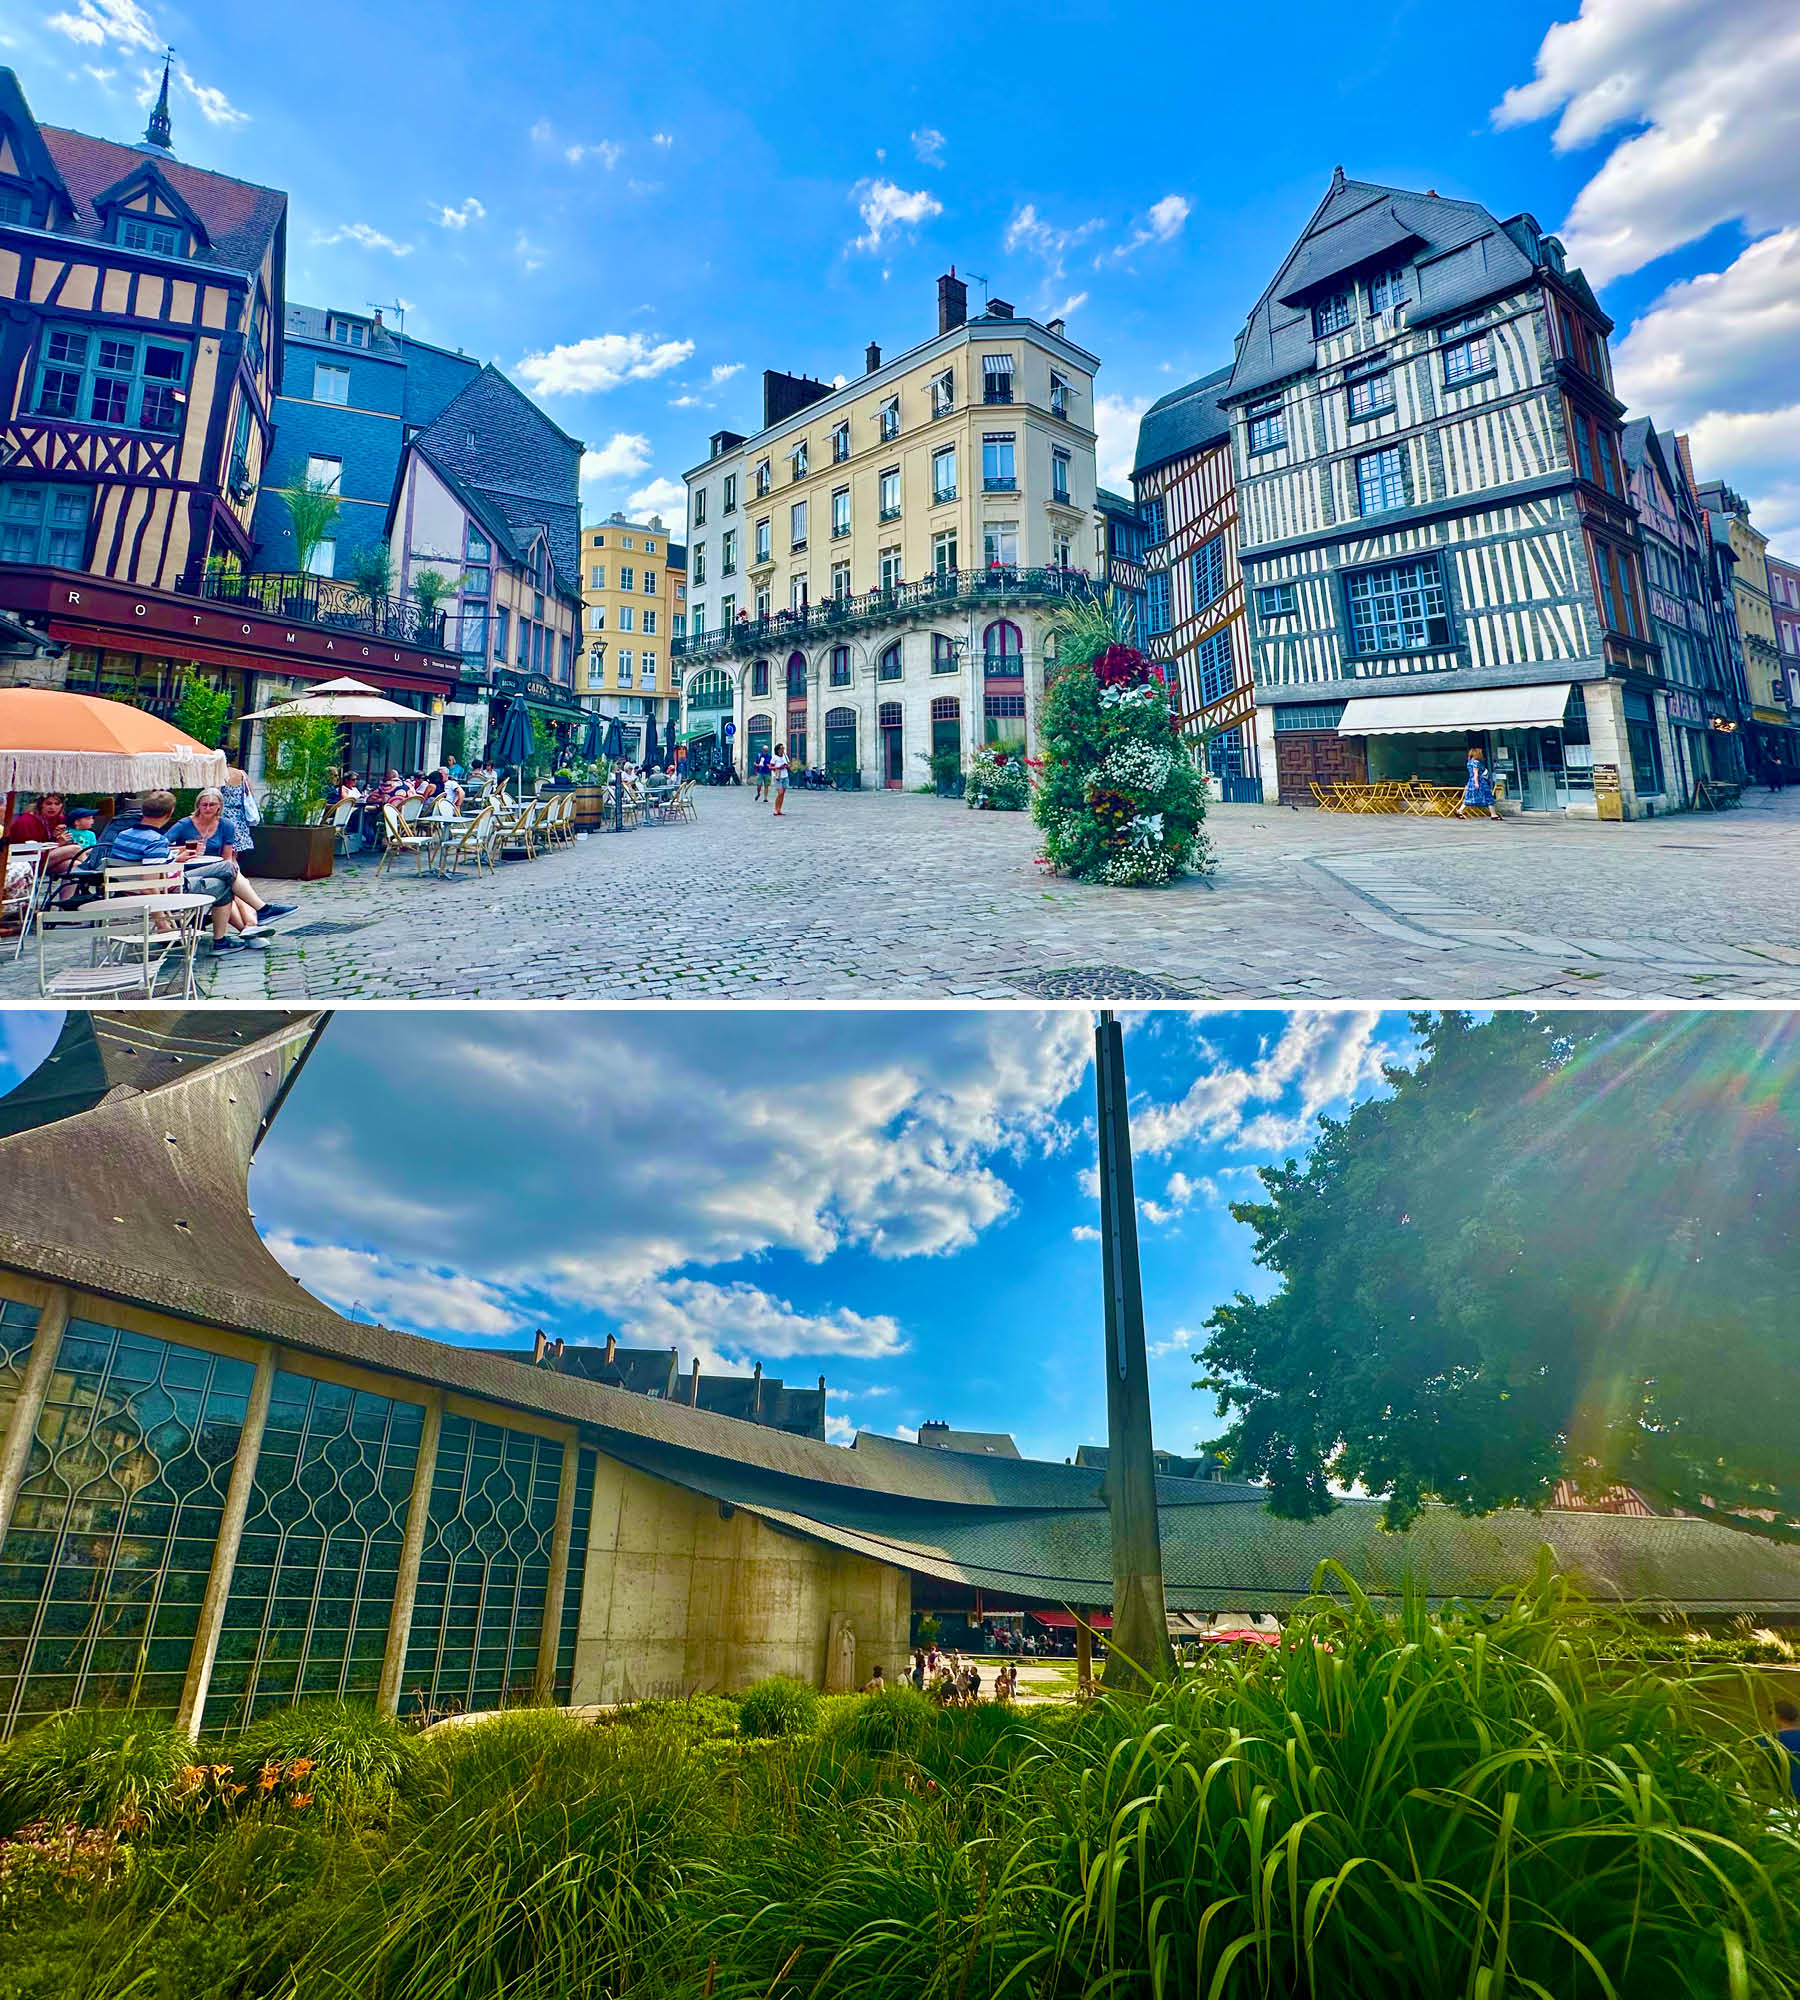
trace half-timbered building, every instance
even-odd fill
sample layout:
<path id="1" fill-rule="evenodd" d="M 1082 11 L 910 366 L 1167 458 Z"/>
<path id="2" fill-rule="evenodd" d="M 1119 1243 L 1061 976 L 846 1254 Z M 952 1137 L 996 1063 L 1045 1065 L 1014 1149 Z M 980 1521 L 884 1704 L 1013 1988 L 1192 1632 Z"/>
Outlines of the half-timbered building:
<path id="1" fill-rule="evenodd" d="M 425 705 L 454 681 L 437 625 L 402 607 L 326 593 L 320 579 L 257 575 L 253 515 L 271 442 L 271 410 L 281 372 L 287 200 L 282 192 L 193 167 L 174 157 L 165 78 L 143 142 L 132 146 L 37 123 L 12 71 L 0 68 L 0 548 L 0 607 L 39 635 L 34 654 L 0 662 L 0 675 L 92 691 L 168 713 L 191 678 L 228 691 L 237 715 L 308 680 L 353 673 Z"/>
<path id="2" fill-rule="evenodd" d="M 1743 778 L 1742 745 L 1747 706 L 1739 698 L 1732 660 L 1709 593 L 1708 523 L 1680 459 L 1675 439 L 1645 417 L 1623 427 L 1621 446 L 1628 487 L 1642 533 L 1648 614 L 1661 656 L 1675 765 L 1669 776 L 1680 803 L 1694 804 L 1698 783 L 1709 778 L 1737 781 Z"/>
<path id="3" fill-rule="evenodd" d="M 1261 798 L 1256 743 L 1251 724 L 1254 704 L 1244 590 L 1238 555 L 1238 521 L 1229 418 L 1219 399 L 1232 372 L 1227 367 L 1189 384 L 1153 404 L 1140 423 L 1133 477 L 1146 539 L 1145 645 L 1151 657 L 1162 662 L 1178 686 L 1184 731 L 1205 740 L 1214 784 L 1222 798 Z"/>
<path id="4" fill-rule="evenodd" d="M 1138 645 L 1143 643 L 1147 605 L 1145 561 L 1147 545 L 1143 521 L 1136 500 L 1100 487 L 1096 491 L 1100 560 L 1098 572 L 1106 588 L 1110 590 Z"/>
<path id="5" fill-rule="evenodd" d="M 1503 223 L 1478 204 L 1345 179 L 1342 170 L 1247 320 L 1221 401 L 1230 414 L 1245 585 L 1251 598 L 1256 717 L 1265 795 L 1310 804 L 1314 780 L 1462 777 L 1468 747 L 1484 748 L 1511 801 L 1527 809 L 1632 815 L 1671 802 L 1666 689 L 1645 608 L 1640 533 L 1624 480 L 1607 341 L 1612 325 L 1557 241 L 1523 213 Z"/>

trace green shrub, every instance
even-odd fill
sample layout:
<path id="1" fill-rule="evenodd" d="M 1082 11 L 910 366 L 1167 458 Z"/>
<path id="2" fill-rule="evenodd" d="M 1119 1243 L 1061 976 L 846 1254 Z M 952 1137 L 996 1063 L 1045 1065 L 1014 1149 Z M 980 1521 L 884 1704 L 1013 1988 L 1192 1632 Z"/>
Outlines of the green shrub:
<path id="1" fill-rule="evenodd" d="M 357 1816 L 383 1809 L 409 1766 L 417 1742 L 395 1719 L 380 1714 L 370 1705 L 315 1698 L 262 1715 L 240 1736 L 216 1752 L 216 1761 L 232 1764 L 235 1780 L 252 1783 L 264 1766 L 306 1760 L 306 1786 L 322 1809 Z"/>
<path id="2" fill-rule="evenodd" d="M 855 1699 L 855 1706 L 840 1720 L 832 1733 L 851 1747 L 869 1756 L 917 1755 L 938 1718 L 938 1712 L 920 1691 L 904 1683 Z"/>
<path id="3" fill-rule="evenodd" d="M 819 1718 L 819 1696 L 811 1686 L 788 1676 L 772 1676 L 752 1686 L 741 1699 L 739 1725 L 744 1737 L 769 1739 L 808 1734 L 817 1730 Z"/>
<path id="4" fill-rule="evenodd" d="M 739 1725 L 739 1703 L 726 1695 L 697 1693 L 680 1700 L 649 1700 L 618 1710 L 612 1718 L 601 1718 L 615 1726 L 638 1727 L 668 1727 L 692 1743 L 725 1740 L 737 1736 Z"/>
<path id="5" fill-rule="evenodd" d="M 10 1832 L 38 1820 L 107 1830 L 152 1821 L 168 1808 L 178 1788 L 181 1772 L 194 1760 L 193 1748 L 169 1718 L 134 1709 L 86 1707 L 56 1713 L 20 1735 L 0 1755 L 0 1831 Z"/>

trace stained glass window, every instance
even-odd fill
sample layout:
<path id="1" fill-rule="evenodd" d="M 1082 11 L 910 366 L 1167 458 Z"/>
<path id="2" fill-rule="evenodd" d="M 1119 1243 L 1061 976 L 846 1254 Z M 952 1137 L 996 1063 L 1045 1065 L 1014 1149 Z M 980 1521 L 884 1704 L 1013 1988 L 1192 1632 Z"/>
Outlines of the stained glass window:
<path id="1" fill-rule="evenodd" d="M 314 1695 L 376 1699 L 423 1420 L 423 1407 L 282 1371 L 276 1376 L 248 1514 L 233 1574 L 204 1722 L 208 1732 L 247 1722 L 262 1710 Z"/>
<path id="2" fill-rule="evenodd" d="M 125 1703 L 172 1711 L 178 1704 L 253 1378 L 251 1364 L 93 1322 L 71 1321 L 62 1338 L 10 1532 L 0 1553 L 0 1736 L 54 1709 L 82 1701 Z"/>

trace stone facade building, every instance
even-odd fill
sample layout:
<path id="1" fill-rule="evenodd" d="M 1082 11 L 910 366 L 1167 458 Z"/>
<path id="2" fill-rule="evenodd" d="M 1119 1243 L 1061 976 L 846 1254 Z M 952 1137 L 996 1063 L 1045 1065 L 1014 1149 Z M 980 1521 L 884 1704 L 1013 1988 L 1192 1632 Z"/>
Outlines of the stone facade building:
<path id="1" fill-rule="evenodd" d="M 1097 359 L 1069 340 L 1060 322 L 1039 325 L 997 299 L 971 321 L 964 286 L 951 272 L 939 280 L 937 335 L 887 362 L 872 343 L 861 376 L 838 385 L 766 371 L 762 427 L 753 435 L 715 433 L 708 459 L 688 473 L 689 627 L 678 644 L 690 754 L 708 759 L 729 745 L 740 768 L 768 743 L 785 742 L 792 760 L 898 789 L 927 781 L 934 752 L 952 752 L 962 764 L 984 742 L 1034 747 L 1050 620 L 1070 589 L 1087 586 L 1098 565 L 1093 390 Z"/>
<path id="2" fill-rule="evenodd" d="M 1240 557 L 1251 605 L 1257 736 L 1265 797 L 1309 803 L 1314 781 L 1418 777 L 1460 783 L 1468 746 L 1481 745 L 1509 796 L 1526 810 L 1597 811 L 1596 787 L 1624 817 L 1669 804 L 1671 753 L 1664 681 L 1645 606 L 1640 539 L 1619 456 L 1622 407 L 1612 391 L 1607 318 L 1557 242 L 1525 214 L 1502 223 L 1478 204 L 1345 179 L 1341 171 L 1244 326 L 1222 400 L 1232 424 Z"/>
<path id="3" fill-rule="evenodd" d="M 587 524 L 581 534 L 583 629 L 578 656 L 576 691 L 587 707 L 600 715 L 654 721 L 659 732 L 659 762 L 672 761 L 672 739 L 661 732 L 677 730 L 681 697 L 673 642 L 684 628 L 686 605 L 686 548 L 670 538 L 660 515 L 640 524 L 615 511 L 605 522 Z"/>
<path id="4" fill-rule="evenodd" d="M 1752 524 L 1749 500 L 1727 483 L 1717 479 L 1700 482 L 1698 496 L 1730 550 L 1732 561 L 1732 593 L 1742 665 L 1750 706 L 1746 759 L 1753 777 L 1770 775 L 1772 768 L 1782 771 L 1786 783 L 1800 782 L 1800 739 L 1789 711 L 1789 689 L 1778 638 L 1767 573 L 1767 537 Z"/>

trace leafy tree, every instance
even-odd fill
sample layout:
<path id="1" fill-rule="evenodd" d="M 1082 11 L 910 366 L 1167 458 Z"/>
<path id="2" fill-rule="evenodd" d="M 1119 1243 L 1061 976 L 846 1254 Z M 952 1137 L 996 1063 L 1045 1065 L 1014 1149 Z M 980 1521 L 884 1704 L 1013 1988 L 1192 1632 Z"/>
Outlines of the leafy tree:
<path id="1" fill-rule="evenodd" d="M 1785 1540 L 1800 1540 L 1800 1337 L 1800 1027 L 1791 1016 L 1745 1013 L 1613 1016 L 1504 1012 L 1481 1024 L 1459 1013 L 1414 1018 L 1425 1047 L 1417 1066 L 1387 1071 L 1393 1093 L 1328 1122 L 1307 1158 L 1260 1172 L 1269 1199 L 1232 1205 L 1281 1287 L 1263 1302 L 1241 1293 L 1210 1316 L 1201 1382 L 1232 1422 L 1217 1443 L 1239 1475 L 1267 1481 L 1276 1514 L 1311 1519 L 1332 1509 L 1334 1483 L 1387 1495 L 1387 1525 L 1404 1528 L 1435 1497 L 1469 1514 L 1545 1503 L 1563 1476 L 1590 1494 L 1622 1482 L 1656 1503 Z"/>
<path id="2" fill-rule="evenodd" d="M 174 718 L 177 727 L 209 749 L 217 748 L 231 711 L 230 693 L 213 689 L 191 674 L 183 680 Z"/>
<path id="3" fill-rule="evenodd" d="M 329 777 L 340 756 L 340 725 L 329 717 L 295 717 L 272 720 L 265 727 L 266 770 L 269 776 L 271 817 L 282 824 L 301 825 L 311 823 L 325 800 Z"/>
<path id="4" fill-rule="evenodd" d="M 318 549 L 337 520 L 341 507 L 341 499 L 331 482 L 301 476 L 274 490 L 289 512 L 295 539 L 297 573 L 305 573 L 309 570 Z"/>

